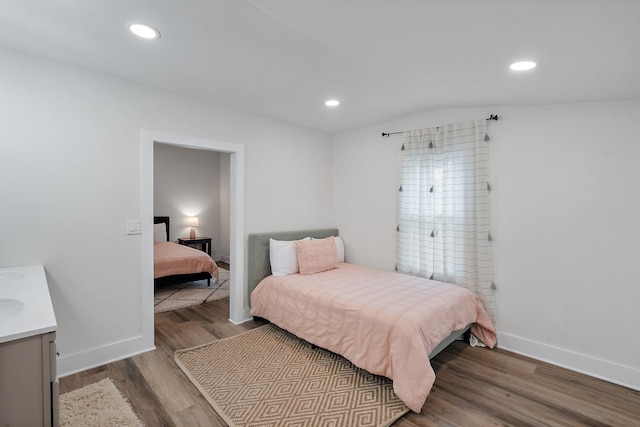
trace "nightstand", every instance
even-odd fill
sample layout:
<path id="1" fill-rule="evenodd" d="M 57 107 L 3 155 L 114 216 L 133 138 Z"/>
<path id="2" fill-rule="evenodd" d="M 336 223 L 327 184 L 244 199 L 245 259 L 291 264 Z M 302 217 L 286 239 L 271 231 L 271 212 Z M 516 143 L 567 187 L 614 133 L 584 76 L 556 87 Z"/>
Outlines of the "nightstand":
<path id="1" fill-rule="evenodd" d="M 188 246 L 195 245 L 200 245 L 201 250 L 205 252 L 211 257 L 211 242 L 212 238 L 208 237 L 198 237 L 193 239 L 189 238 L 179 238 L 178 241 L 179 244 Z"/>

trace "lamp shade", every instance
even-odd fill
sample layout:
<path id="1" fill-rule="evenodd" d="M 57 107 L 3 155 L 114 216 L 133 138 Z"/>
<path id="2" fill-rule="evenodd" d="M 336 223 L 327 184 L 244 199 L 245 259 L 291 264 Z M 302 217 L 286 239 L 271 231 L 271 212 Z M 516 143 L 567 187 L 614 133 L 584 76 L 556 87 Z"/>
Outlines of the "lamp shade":
<path id="1" fill-rule="evenodd" d="M 187 226 L 192 227 L 200 226 L 199 225 L 199 221 L 198 217 L 188 217 L 186 222 Z"/>

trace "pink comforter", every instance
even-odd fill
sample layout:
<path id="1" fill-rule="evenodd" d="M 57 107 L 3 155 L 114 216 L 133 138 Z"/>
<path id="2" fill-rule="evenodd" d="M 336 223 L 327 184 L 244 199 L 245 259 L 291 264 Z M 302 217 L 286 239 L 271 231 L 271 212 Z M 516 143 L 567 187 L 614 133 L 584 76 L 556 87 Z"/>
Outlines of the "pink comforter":
<path id="1" fill-rule="evenodd" d="M 217 282 L 219 275 L 218 268 L 214 261 L 208 254 L 197 249 L 171 242 L 160 242 L 154 244 L 154 279 L 173 275 L 190 274 L 204 272 L 212 273 Z"/>
<path id="2" fill-rule="evenodd" d="M 337 269 L 307 276 L 297 274 L 276 277 L 270 276 L 262 280 L 251 294 L 251 314 L 265 319 L 309 342 L 343 356 L 362 369 L 392 379 L 395 393 L 413 411 L 420 412 L 435 380 L 435 374 L 429 362 L 428 355 L 445 337 L 473 322 L 472 331 L 486 346 L 494 347 L 496 336 L 492 322 L 476 295 L 461 287 L 398 273 L 383 272 L 342 262 Z"/>

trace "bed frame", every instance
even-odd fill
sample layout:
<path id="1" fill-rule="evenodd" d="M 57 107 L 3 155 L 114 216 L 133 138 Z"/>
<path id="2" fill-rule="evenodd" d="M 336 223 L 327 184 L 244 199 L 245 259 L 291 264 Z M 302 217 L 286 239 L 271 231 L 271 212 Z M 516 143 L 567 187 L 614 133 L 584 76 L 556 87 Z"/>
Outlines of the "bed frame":
<path id="1" fill-rule="evenodd" d="M 248 249 L 248 290 L 249 296 L 259 282 L 264 278 L 271 275 L 271 270 L 269 252 L 269 239 L 272 238 L 276 240 L 298 240 L 306 237 L 321 238 L 325 238 L 331 236 L 338 236 L 339 232 L 337 228 L 329 228 L 325 229 L 319 229 L 251 234 L 248 237 L 249 248 Z M 467 334 L 472 325 L 467 325 L 465 328 L 455 331 L 442 341 L 429 355 L 429 359 L 431 359 L 453 342 L 462 336 Z"/>
<path id="2" fill-rule="evenodd" d="M 154 279 L 154 283 L 155 287 L 172 285 L 207 279 L 207 286 L 210 286 L 211 274 L 207 272 L 201 272 L 199 273 L 176 275 L 167 276 Z M 170 217 L 166 216 L 154 216 L 154 224 L 164 223 L 166 227 L 166 231 L 167 241 L 170 241 L 169 235 L 170 227 Z"/>

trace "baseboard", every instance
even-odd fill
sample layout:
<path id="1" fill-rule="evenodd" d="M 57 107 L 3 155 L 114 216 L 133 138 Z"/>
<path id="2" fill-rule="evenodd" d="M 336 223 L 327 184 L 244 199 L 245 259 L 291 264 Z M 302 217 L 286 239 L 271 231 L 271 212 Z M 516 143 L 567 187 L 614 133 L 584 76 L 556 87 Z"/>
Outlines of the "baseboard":
<path id="1" fill-rule="evenodd" d="M 504 333 L 497 333 L 498 347 L 516 353 L 587 375 L 635 390 L 640 391 L 640 369 L 618 364 L 560 348 Z"/>
<path id="2" fill-rule="evenodd" d="M 218 253 L 214 253 L 214 257 L 215 261 L 219 261 L 224 262 L 228 264 L 230 264 L 230 259 L 229 255 L 220 254 Z"/>
<path id="3" fill-rule="evenodd" d="M 131 339 L 108 345 L 98 348 L 66 356 L 62 356 L 58 358 L 57 365 L 58 377 L 63 377 L 104 365 L 149 351 L 154 350 L 155 346 L 149 347 L 141 335 Z"/>
<path id="4" fill-rule="evenodd" d="M 242 311 L 241 315 L 241 319 L 237 321 L 231 320 L 233 319 L 228 319 L 231 324 L 237 325 L 253 320 L 253 316 L 251 316 L 249 307 L 245 307 Z"/>

